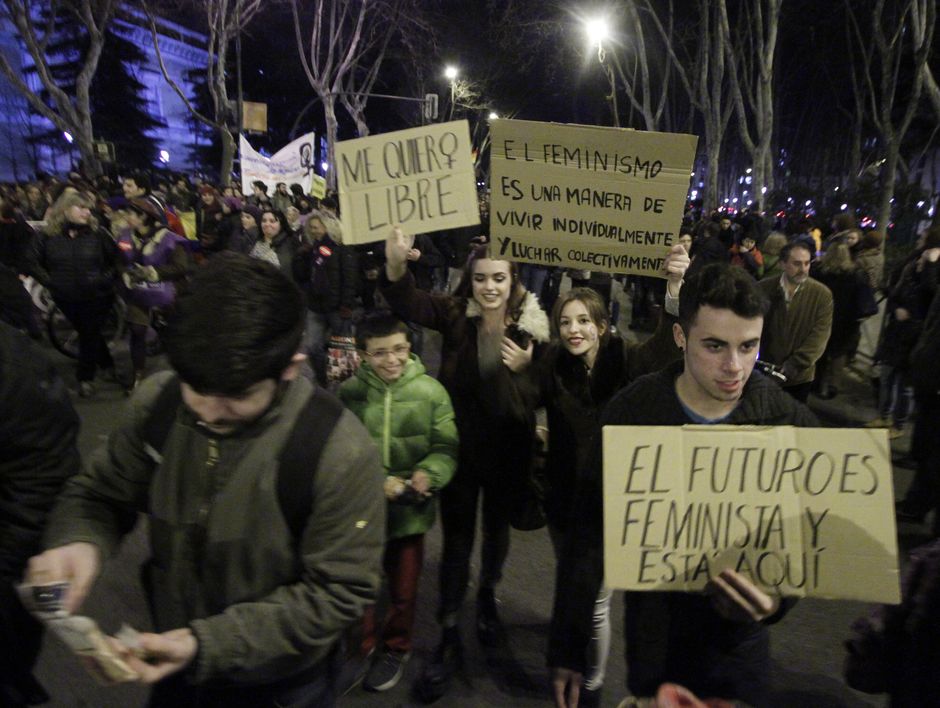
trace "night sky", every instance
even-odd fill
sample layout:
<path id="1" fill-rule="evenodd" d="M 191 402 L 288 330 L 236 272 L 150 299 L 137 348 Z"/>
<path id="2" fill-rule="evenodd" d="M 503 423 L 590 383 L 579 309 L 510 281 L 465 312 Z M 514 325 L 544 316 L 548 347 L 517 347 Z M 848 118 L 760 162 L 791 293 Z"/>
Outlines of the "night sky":
<path id="1" fill-rule="evenodd" d="M 590 7 L 576 11 L 570 2 L 471 0 L 439 0 L 423 3 L 432 32 L 415 40 L 426 51 L 418 72 L 403 57 L 401 45 L 392 46 L 375 92 L 419 97 L 428 92 L 439 93 L 444 111 L 450 87 L 442 72 L 447 63 L 460 67 L 461 77 L 475 81 L 483 92 L 482 104 L 502 115 L 535 120 L 609 125 L 612 119 L 605 98 L 608 86 L 593 49 L 589 50 L 579 18 L 591 13 Z M 852 110 L 851 91 L 845 61 L 846 39 L 843 3 L 791 0 L 784 2 L 776 63 L 776 146 L 789 156 L 787 168 L 797 173 L 810 167 L 822 146 L 847 146 L 849 118 L 842 109 Z M 269 134 L 251 137 L 259 146 L 274 149 L 288 141 L 296 118 L 314 97 L 299 63 L 290 12 L 286 6 L 271 4 L 249 29 L 243 43 L 245 98 L 269 103 Z M 367 117 L 373 134 L 414 125 L 413 105 L 372 98 Z M 308 112 L 296 135 L 312 128 L 322 135 L 323 112 L 317 103 Z M 727 160 L 742 157 L 733 117 L 726 139 Z M 630 62 L 631 40 L 629 28 L 622 27 L 617 36 L 624 60 Z M 912 139 L 929 140 L 931 120 L 925 111 L 925 118 L 913 128 Z M 340 107 L 340 139 L 356 137 L 354 127 Z M 688 0 L 675 1 L 680 22 L 695 4 Z M 638 118 L 631 125 L 621 93 L 622 125 L 643 128 Z M 677 103 L 687 103 L 678 84 L 673 84 Z M 472 120 L 483 112 L 457 109 Z M 691 29 L 687 34 L 690 48 L 697 39 Z M 909 77 L 901 77 L 902 90 Z M 647 43 L 655 42 L 648 32 Z"/>

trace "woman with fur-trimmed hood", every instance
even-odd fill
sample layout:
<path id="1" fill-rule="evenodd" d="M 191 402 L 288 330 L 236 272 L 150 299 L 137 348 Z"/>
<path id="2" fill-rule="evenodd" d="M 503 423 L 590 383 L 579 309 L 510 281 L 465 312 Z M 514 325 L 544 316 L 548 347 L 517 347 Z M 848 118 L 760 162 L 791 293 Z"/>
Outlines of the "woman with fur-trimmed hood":
<path id="1" fill-rule="evenodd" d="M 496 611 L 494 588 L 500 579 L 509 544 L 510 517 L 524 499 L 533 456 L 536 386 L 527 371 L 537 350 L 550 340 L 548 319 L 535 297 L 520 284 L 516 263 L 494 258 L 486 244 L 472 248 L 461 280 L 453 295 L 419 291 L 406 265 L 414 241 L 396 228 L 386 242 L 386 272 L 379 287 L 391 307 L 401 318 L 440 331 L 443 336 L 439 379 L 452 398 L 460 440 L 458 467 L 452 482 L 441 492 L 441 513 L 444 541 L 440 577 L 441 605 L 438 615 L 443 627 L 443 642 L 418 683 L 418 691 L 426 700 L 442 696 L 463 654 L 458 629 L 458 613 L 466 593 L 476 523 L 478 498 L 482 493 L 483 505 L 482 561 L 477 602 L 477 629 L 480 642 L 491 647 L 505 642 L 505 631 Z"/>

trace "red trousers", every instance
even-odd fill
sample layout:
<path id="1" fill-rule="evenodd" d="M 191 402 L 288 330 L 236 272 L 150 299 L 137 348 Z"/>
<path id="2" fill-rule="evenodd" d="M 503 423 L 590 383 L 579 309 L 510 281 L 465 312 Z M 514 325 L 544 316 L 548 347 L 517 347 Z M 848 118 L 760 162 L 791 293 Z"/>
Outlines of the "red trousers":
<path id="1" fill-rule="evenodd" d="M 419 534 L 390 540 L 386 544 L 383 563 L 388 589 L 389 601 L 381 631 L 381 647 L 388 651 L 407 652 L 411 650 L 418 586 L 423 560 L 424 534 Z M 375 606 L 369 606 L 363 616 L 363 628 L 362 651 L 364 656 L 374 649 L 380 634 L 375 615 Z"/>

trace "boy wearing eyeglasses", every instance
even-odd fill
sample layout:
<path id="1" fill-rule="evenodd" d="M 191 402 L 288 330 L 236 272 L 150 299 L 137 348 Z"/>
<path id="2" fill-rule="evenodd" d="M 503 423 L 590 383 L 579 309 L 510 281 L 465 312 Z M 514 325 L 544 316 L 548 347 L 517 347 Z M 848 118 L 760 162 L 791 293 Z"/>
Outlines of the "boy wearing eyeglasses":
<path id="1" fill-rule="evenodd" d="M 379 631 L 372 607 L 366 611 L 363 629 L 363 653 L 369 653 L 380 640 L 379 649 L 364 679 L 363 688 L 372 691 L 387 691 L 397 684 L 410 657 L 418 584 L 422 567 L 424 535 L 433 525 L 435 517 L 434 495 L 449 482 L 456 469 L 458 438 L 451 400 L 444 387 L 427 373 L 419 358 L 411 353 L 410 331 L 406 324 L 390 313 L 381 312 L 368 316 L 357 328 L 357 345 L 362 363 L 356 374 L 339 388 L 339 398 L 362 421 L 377 443 L 386 473 L 385 492 L 388 502 L 387 541 L 383 562 L 390 598 L 383 625 Z"/>

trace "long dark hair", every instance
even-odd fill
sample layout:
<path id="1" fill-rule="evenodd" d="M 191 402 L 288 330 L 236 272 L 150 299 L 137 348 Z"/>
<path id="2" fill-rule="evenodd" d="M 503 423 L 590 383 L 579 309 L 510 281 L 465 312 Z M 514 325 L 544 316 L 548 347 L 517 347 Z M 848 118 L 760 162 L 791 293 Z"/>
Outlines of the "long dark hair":
<path id="1" fill-rule="evenodd" d="M 490 253 L 490 244 L 479 244 L 471 247 L 460 281 L 454 291 L 454 295 L 469 300 L 473 300 L 473 291 L 472 284 L 475 267 L 477 262 L 483 259 L 502 260 L 510 265 L 511 290 L 507 305 L 507 312 L 513 321 L 517 321 L 521 315 L 522 307 L 527 291 L 520 281 L 518 263 L 495 257 Z"/>

